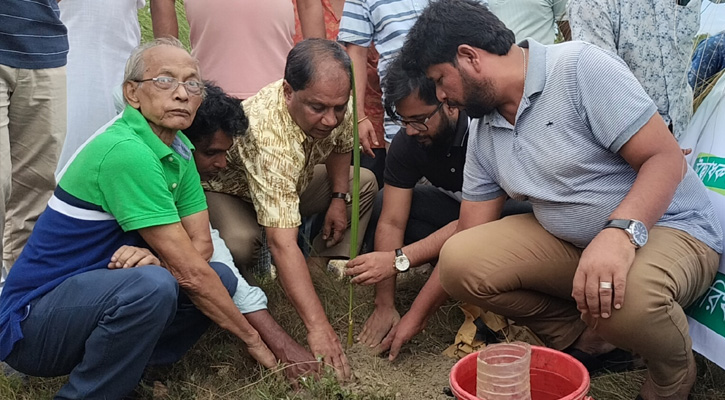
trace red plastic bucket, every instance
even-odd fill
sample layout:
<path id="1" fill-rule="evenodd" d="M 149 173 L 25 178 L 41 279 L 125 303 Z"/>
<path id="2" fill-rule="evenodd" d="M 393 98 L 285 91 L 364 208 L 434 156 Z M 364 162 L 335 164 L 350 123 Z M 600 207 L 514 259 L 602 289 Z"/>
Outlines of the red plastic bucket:
<path id="1" fill-rule="evenodd" d="M 556 350 L 538 346 L 531 346 L 530 380 L 532 400 L 575 400 L 592 399 L 586 396 L 589 390 L 590 382 L 588 371 L 580 362 L 569 355 Z M 451 370 L 450 379 L 451 389 L 456 398 L 463 400 L 479 400 L 476 396 L 477 364 L 477 353 L 472 353 L 457 362 Z"/>

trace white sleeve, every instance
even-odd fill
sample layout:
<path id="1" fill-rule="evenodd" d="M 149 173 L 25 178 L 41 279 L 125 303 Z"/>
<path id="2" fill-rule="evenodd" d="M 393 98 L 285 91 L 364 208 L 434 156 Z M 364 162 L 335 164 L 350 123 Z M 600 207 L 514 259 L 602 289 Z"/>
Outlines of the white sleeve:
<path id="1" fill-rule="evenodd" d="M 246 280 L 242 277 L 234 263 L 232 256 L 223 239 L 220 237 L 219 232 L 210 225 L 210 230 L 214 251 L 210 261 L 224 264 L 230 269 L 238 280 L 236 292 L 232 298 L 235 304 L 242 314 L 249 313 L 267 308 L 267 299 L 265 293 L 258 287 L 249 285 Z"/>

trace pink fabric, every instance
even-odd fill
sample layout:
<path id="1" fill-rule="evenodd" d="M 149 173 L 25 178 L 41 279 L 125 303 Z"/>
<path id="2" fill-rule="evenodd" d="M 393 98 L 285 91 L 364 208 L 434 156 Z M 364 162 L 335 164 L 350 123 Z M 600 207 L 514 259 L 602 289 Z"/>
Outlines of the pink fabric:
<path id="1" fill-rule="evenodd" d="M 294 8 L 291 0 L 184 0 L 186 13 L 190 28 L 190 38 L 193 55 L 199 60 L 203 78 L 214 81 L 229 94 L 244 99 L 253 95 L 263 87 L 282 78 L 287 54 L 293 46 L 293 38 L 295 27 Z"/>

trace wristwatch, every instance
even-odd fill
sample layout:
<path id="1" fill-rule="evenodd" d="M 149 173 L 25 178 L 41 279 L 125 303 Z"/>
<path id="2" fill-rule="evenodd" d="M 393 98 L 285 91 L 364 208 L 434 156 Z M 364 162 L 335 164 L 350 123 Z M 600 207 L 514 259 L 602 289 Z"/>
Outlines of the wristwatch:
<path id="1" fill-rule="evenodd" d="M 403 253 L 401 247 L 395 250 L 394 266 L 398 273 L 408 271 L 410 266 L 410 262 L 406 255 Z"/>
<path id="2" fill-rule="evenodd" d="M 350 203 L 351 201 L 351 197 L 349 193 L 337 192 L 333 192 L 331 195 L 331 199 L 342 199 L 346 202 L 344 203 Z"/>
<path id="3" fill-rule="evenodd" d="M 646 244 L 648 240 L 648 231 L 645 225 L 640 221 L 632 219 L 615 219 L 607 222 L 604 228 L 616 228 L 624 230 L 628 235 L 632 244 L 637 248 L 640 248 Z"/>

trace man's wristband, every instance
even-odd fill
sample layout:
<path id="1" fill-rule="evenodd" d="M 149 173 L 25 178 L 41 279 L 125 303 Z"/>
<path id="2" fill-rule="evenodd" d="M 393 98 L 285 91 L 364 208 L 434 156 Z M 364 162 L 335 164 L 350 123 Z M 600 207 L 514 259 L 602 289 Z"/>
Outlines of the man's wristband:
<path id="1" fill-rule="evenodd" d="M 350 195 L 349 193 L 339 192 L 333 192 L 331 195 L 331 199 L 341 199 L 348 203 L 350 202 Z"/>

